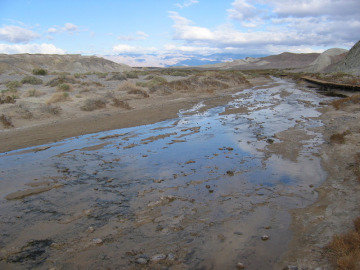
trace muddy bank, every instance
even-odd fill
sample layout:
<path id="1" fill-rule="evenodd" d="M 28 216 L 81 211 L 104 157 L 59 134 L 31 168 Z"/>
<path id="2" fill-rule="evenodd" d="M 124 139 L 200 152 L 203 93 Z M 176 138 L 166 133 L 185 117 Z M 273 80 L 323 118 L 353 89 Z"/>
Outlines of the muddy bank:
<path id="1" fill-rule="evenodd" d="M 278 265 L 279 269 L 285 265 L 295 265 L 302 269 L 334 269 L 334 266 L 330 264 L 329 257 L 324 248 L 332 239 L 334 235 L 344 234 L 353 228 L 353 220 L 360 215 L 360 208 L 357 206 L 360 199 L 360 184 L 359 180 L 360 172 L 359 162 L 360 144 L 360 109 L 359 104 L 353 104 L 349 102 L 343 105 L 337 110 L 331 105 L 325 107 L 321 110 L 322 114 L 320 118 L 325 125 L 317 129 L 323 134 L 325 142 L 322 146 L 319 154 L 321 158 L 323 167 L 327 173 L 326 181 L 319 187 L 316 190 L 318 197 L 317 201 L 309 207 L 292 211 L 293 215 L 292 229 L 294 233 L 289 250 Z"/>

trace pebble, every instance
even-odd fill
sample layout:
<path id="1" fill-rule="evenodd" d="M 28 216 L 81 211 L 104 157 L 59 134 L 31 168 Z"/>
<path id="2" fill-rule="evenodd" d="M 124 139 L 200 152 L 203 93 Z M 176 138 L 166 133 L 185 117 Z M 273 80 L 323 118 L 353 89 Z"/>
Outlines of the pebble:
<path id="1" fill-rule="evenodd" d="M 150 260 L 153 262 L 156 262 L 166 259 L 167 256 L 164 254 L 159 254 L 152 256 Z"/>
<path id="2" fill-rule="evenodd" d="M 167 256 L 167 259 L 170 261 L 174 261 L 175 259 L 175 255 L 171 253 L 170 252 Z"/>
<path id="3" fill-rule="evenodd" d="M 238 231 L 234 232 L 235 235 L 243 235 L 243 233 Z"/>
<path id="4" fill-rule="evenodd" d="M 284 269 L 283 267 L 283 270 L 298 270 L 298 268 L 299 267 L 290 265 L 288 267 L 287 265 Z"/>
<path id="5" fill-rule="evenodd" d="M 211 186 L 210 185 L 206 185 L 206 188 L 209 189 L 210 189 Z"/>
<path id="6" fill-rule="evenodd" d="M 103 240 L 99 238 L 96 238 L 91 241 L 95 244 L 102 244 L 103 242 Z"/>
<path id="7" fill-rule="evenodd" d="M 93 233 L 95 231 L 94 227 L 90 226 L 87 230 L 88 233 Z"/>
<path id="8" fill-rule="evenodd" d="M 243 263 L 239 262 L 238 262 L 236 266 L 237 269 L 245 269 L 245 267 Z"/>
<path id="9" fill-rule="evenodd" d="M 138 258 L 137 260 L 136 258 L 136 263 L 139 264 L 144 265 L 148 263 L 148 259 L 144 258 Z"/>
<path id="10" fill-rule="evenodd" d="M 261 236 L 261 238 L 264 242 L 265 241 L 269 239 L 269 236 L 265 234 Z"/>

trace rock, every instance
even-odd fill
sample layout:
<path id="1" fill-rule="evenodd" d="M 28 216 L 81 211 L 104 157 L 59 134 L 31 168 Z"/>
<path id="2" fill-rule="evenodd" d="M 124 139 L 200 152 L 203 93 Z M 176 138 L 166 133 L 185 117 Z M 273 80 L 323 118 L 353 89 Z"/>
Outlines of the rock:
<path id="1" fill-rule="evenodd" d="M 243 233 L 238 231 L 234 232 L 235 235 L 243 235 Z"/>
<path id="2" fill-rule="evenodd" d="M 103 242 L 103 240 L 99 238 L 95 238 L 91 241 L 95 244 L 102 244 Z"/>
<path id="3" fill-rule="evenodd" d="M 165 260 L 167 256 L 164 254 L 157 254 L 153 256 L 152 256 L 150 260 L 153 262 L 157 262 L 163 260 Z"/>
<path id="4" fill-rule="evenodd" d="M 175 261 L 175 259 L 176 259 L 174 254 L 170 253 L 167 255 L 167 259 L 170 261 Z"/>
<path id="5" fill-rule="evenodd" d="M 269 239 L 269 236 L 265 234 L 261 236 L 261 238 L 264 242 L 265 241 Z"/>
<path id="6" fill-rule="evenodd" d="M 211 186 L 210 185 L 206 185 L 206 188 L 209 189 L 210 189 Z"/>
<path id="7" fill-rule="evenodd" d="M 274 143 L 274 140 L 270 138 L 268 138 L 267 141 L 267 143 L 272 144 Z"/>
<path id="8" fill-rule="evenodd" d="M 146 258 L 141 258 L 143 257 L 136 259 L 135 263 L 136 262 L 138 264 L 144 265 L 148 263 L 148 259 Z"/>
<path id="9" fill-rule="evenodd" d="M 234 171 L 230 171 L 230 170 L 225 173 L 230 176 L 234 176 Z"/>
<path id="10" fill-rule="evenodd" d="M 236 266 L 237 269 L 245 269 L 245 267 L 243 263 L 239 262 L 238 262 Z"/>
<path id="11" fill-rule="evenodd" d="M 86 232 L 91 233 L 93 233 L 95 231 L 94 227 L 90 226 L 87 230 Z"/>

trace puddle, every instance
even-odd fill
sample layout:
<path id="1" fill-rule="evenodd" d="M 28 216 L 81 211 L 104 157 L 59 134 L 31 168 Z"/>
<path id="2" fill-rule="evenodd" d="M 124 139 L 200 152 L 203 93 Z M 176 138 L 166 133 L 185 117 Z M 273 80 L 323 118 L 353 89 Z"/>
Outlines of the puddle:
<path id="1" fill-rule="evenodd" d="M 322 141 L 321 135 L 314 132 L 313 128 L 321 125 L 317 109 L 319 102 L 325 99 L 311 90 L 305 91 L 296 88 L 294 83 L 279 79 L 265 88 L 253 88 L 239 92 L 229 104 L 202 111 L 203 102 L 189 110 L 180 111 L 178 119 L 161 122 L 156 124 L 87 135 L 40 147 L 20 150 L 0 155 L 1 162 L 0 167 L 0 269 L 12 266 L 45 269 L 74 269 L 135 269 L 147 267 L 154 269 L 235 269 L 236 263 L 241 262 L 249 269 L 271 269 L 286 248 L 291 238 L 289 209 L 307 206 L 317 198 L 315 188 L 327 177 L 316 154 Z M 292 137 L 291 129 L 301 130 L 292 146 L 282 145 L 283 138 Z M 33 256 L 35 246 L 41 251 L 38 256 Z M 270 239 L 262 240 L 262 235 L 267 235 Z"/>

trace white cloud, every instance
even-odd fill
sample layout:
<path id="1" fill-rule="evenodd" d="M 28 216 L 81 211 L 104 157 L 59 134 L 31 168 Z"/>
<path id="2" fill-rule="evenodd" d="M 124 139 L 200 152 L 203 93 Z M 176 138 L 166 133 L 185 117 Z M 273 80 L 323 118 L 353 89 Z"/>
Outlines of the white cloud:
<path id="1" fill-rule="evenodd" d="M 122 54 L 131 53 L 145 53 L 156 52 L 157 50 L 157 49 L 153 47 L 147 48 L 139 46 L 133 46 L 126 44 L 118 44 L 113 47 L 113 52 L 116 53 Z"/>
<path id="2" fill-rule="evenodd" d="M 48 33 L 52 34 L 66 32 L 73 33 L 79 31 L 79 27 L 77 25 L 70 23 L 65 23 L 64 26 L 61 27 L 57 26 L 52 27 L 47 30 L 48 32 Z"/>
<path id="3" fill-rule="evenodd" d="M 28 42 L 37 38 L 39 38 L 39 34 L 36 33 L 28 29 L 13 25 L 8 25 L 10 26 L 5 26 L 1 28 L 0 29 L 0 40 L 9 42 L 14 43 L 24 43 Z"/>
<path id="4" fill-rule="evenodd" d="M 183 9 L 181 8 L 185 8 L 193 5 L 199 3 L 199 1 L 197 0 L 187 0 L 182 3 L 183 4 L 177 3 L 175 4 L 177 7 Z"/>
<path id="5" fill-rule="evenodd" d="M 228 10 L 229 16 L 230 18 L 240 20 L 247 20 L 253 18 L 257 13 L 256 7 L 250 4 L 245 0 L 235 0 L 232 4 L 233 8 Z"/>
<path id="6" fill-rule="evenodd" d="M 101 56 L 104 58 L 115 62 L 120 63 L 126 64 L 133 67 L 164 67 L 168 65 L 175 65 L 181 61 L 183 61 L 189 59 L 189 57 L 182 55 L 177 54 L 173 55 L 169 54 L 160 54 L 154 55 L 148 54 L 144 54 L 142 55 L 130 56 L 130 55 L 108 56 Z"/>
<path id="7" fill-rule="evenodd" d="M 132 41 L 143 40 L 147 39 L 149 35 L 142 31 L 138 31 L 137 30 L 136 35 L 120 36 L 119 35 L 118 40 L 127 41 Z"/>
<path id="8" fill-rule="evenodd" d="M 175 30 L 175 34 L 174 39 L 187 40 L 187 41 L 196 40 L 212 40 L 215 38 L 212 32 L 208 29 L 204 27 L 192 26 L 192 22 L 189 20 L 185 18 L 180 16 L 177 12 L 169 12 L 170 16 L 170 18 L 174 20 L 175 24 L 174 23 L 173 27 Z"/>
<path id="9" fill-rule="evenodd" d="M 58 48 L 52 44 L 43 43 L 41 44 L 11 44 L 13 45 L 5 44 L 0 44 L 0 53 L 7 54 L 18 54 L 22 53 L 37 54 L 66 54 L 65 50 Z"/>

